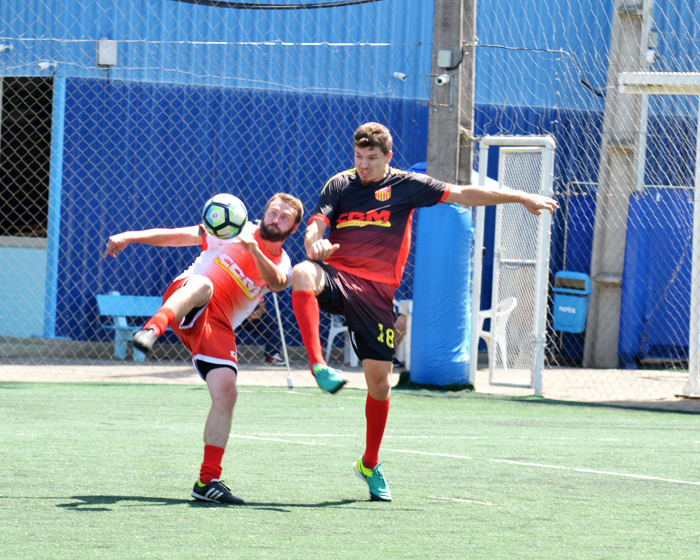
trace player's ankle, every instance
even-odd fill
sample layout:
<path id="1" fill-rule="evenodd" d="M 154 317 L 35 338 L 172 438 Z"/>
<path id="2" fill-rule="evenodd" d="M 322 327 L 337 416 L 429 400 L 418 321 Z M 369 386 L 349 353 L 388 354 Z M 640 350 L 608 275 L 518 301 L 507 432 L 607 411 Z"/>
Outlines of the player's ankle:
<path id="1" fill-rule="evenodd" d="M 316 377 L 314 370 L 315 365 L 316 366 L 320 366 L 327 367 L 327 362 L 326 364 L 325 360 L 319 360 L 321 361 L 310 362 L 310 369 L 313 376 Z"/>
<path id="2" fill-rule="evenodd" d="M 160 337 L 167 329 L 174 319 L 174 312 L 167 308 L 162 308 L 145 324 L 144 329 L 152 329 L 156 337 Z"/>
<path id="3" fill-rule="evenodd" d="M 378 457 L 371 460 L 367 460 L 364 454 L 362 458 L 362 463 L 365 468 L 373 470 L 379 463 Z"/>

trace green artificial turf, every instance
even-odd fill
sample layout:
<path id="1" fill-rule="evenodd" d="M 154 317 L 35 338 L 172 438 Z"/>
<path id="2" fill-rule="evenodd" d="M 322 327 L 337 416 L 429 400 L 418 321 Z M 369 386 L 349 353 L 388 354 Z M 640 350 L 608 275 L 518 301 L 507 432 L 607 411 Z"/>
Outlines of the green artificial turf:
<path id="1" fill-rule="evenodd" d="M 364 450 L 364 392 L 345 389 L 333 397 L 314 389 L 241 388 L 230 440 L 224 460 L 224 481 L 249 504 L 238 508 L 196 502 L 189 497 L 202 459 L 202 432 L 210 401 L 205 385 L 75 384 L 0 383 L 0 559 L 240 559 L 535 558 L 619 559 L 700 558 L 700 416 L 558 403 L 532 398 L 506 398 L 466 392 L 452 393 L 395 390 L 380 459 L 395 500 L 391 503 L 368 502 L 367 486 L 354 475 L 351 466 Z"/>

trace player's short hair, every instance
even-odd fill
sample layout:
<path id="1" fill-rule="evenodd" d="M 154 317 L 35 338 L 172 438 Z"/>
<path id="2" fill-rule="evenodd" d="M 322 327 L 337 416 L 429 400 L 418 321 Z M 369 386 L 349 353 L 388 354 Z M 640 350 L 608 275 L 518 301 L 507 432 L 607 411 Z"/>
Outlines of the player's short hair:
<path id="1" fill-rule="evenodd" d="M 296 211 L 295 224 L 299 224 L 303 217 L 303 205 L 301 201 L 297 198 L 291 195 L 284 193 L 275 193 L 268 201 L 265 207 L 265 212 L 266 212 L 271 203 L 275 200 L 278 199 L 287 204 L 293 207 Z"/>
<path id="2" fill-rule="evenodd" d="M 386 155 L 392 151 L 393 143 L 392 137 L 389 131 L 385 126 L 375 122 L 369 122 L 360 126 L 355 132 L 353 136 L 353 143 L 355 148 L 368 148 L 377 147 Z"/>

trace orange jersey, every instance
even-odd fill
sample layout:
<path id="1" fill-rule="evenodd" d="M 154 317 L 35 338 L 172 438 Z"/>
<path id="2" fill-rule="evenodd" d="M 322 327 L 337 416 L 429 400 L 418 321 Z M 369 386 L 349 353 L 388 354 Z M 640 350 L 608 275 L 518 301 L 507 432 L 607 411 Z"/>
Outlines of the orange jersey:
<path id="1" fill-rule="evenodd" d="M 202 247 L 202 252 L 188 269 L 178 276 L 175 280 L 197 275 L 206 277 L 212 281 L 216 301 L 224 315 L 229 318 L 232 328 L 236 328 L 253 312 L 268 286 L 261 277 L 253 257 L 241 245 L 237 238 L 229 239 L 220 239 L 206 232 Z M 280 255 L 271 255 L 263 244 L 256 226 L 254 235 L 263 254 L 274 263 L 287 279 L 291 279 L 292 268 L 290 258 L 282 248 Z"/>

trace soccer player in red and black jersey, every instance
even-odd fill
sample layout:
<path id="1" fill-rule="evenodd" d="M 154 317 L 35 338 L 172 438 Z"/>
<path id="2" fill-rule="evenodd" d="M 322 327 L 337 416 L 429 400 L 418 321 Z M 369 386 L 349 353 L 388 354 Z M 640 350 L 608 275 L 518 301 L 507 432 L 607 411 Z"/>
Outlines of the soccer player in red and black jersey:
<path id="1" fill-rule="evenodd" d="M 355 168 L 335 175 L 325 185 L 305 233 L 305 246 L 309 260 L 296 265 L 293 270 L 293 305 L 312 372 L 321 388 L 334 394 L 347 382 L 341 372 L 328 367 L 324 360 L 319 335 L 319 309 L 345 317 L 358 357 L 362 360 L 368 391 L 365 410 L 367 425 L 365 453 L 354 465 L 355 473 L 367 483 L 371 500 L 391 501 L 391 494 L 384 477 L 378 455 L 388 415 L 394 350 L 394 324 L 393 301 L 395 289 L 399 286 L 411 244 L 411 222 L 414 209 L 444 203 L 456 203 L 466 206 L 482 206 L 513 202 L 522 204 L 534 216 L 558 208 L 557 202 L 551 198 L 516 190 L 502 191 L 479 186 L 448 184 L 425 175 L 401 171 L 390 167 L 392 156 L 392 138 L 387 128 L 377 123 L 365 123 L 353 133 Z"/>

